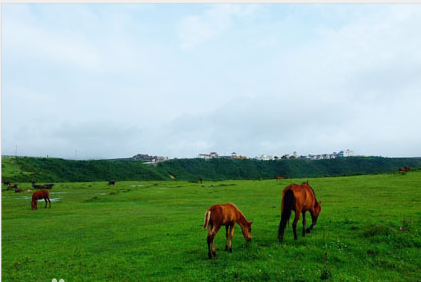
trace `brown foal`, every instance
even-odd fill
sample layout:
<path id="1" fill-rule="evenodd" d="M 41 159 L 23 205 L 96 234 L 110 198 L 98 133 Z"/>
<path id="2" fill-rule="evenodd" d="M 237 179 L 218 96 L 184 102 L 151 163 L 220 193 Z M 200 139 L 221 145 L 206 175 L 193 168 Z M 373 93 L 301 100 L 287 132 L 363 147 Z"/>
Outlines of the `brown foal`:
<path id="1" fill-rule="evenodd" d="M 217 233 L 222 225 L 225 225 L 226 229 L 226 243 L 225 250 L 232 252 L 232 241 L 234 230 L 235 224 L 238 223 L 241 227 L 244 238 L 248 241 L 252 240 L 251 230 L 251 226 L 253 222 L 249 222 L 242 213 L 234 204 L 230 203 L 222 204 L 213 205 L 206 211 L 205 215 L 205 219 L 203 227 L 208 229 L 207 241 L 208 247 L 208 256 L 210 260 L 213 253 L 213 257 L 217 258 L 214 243 L 214 238 Z M 212 248 L 212 255 L 211 252 L 211 246 Z"/>

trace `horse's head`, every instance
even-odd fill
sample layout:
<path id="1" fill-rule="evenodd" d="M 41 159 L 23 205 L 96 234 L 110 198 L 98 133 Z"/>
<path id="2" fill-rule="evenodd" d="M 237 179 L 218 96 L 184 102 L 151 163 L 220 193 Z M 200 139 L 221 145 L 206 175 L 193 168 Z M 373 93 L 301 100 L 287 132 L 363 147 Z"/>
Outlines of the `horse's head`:
<path id="1" fill-rule="evenodd" d="M 317 202 L 318 201 L 315 201 L 314 208 L 314 213 L 312 217 L 313 224 L 316 224 L 317 223 L 317 219 L 321 211 L 321 201 Z"/>
<path id="2" fill-rule="evenodd" d="M 36 201 L 34 200 L 31 201 L 31 206 L 32 210 L 35 209 L 36 209 Z"/>
<path id="3" fill-rule="evenodd" d="M 251 230 L 251 226 L 253 223 L 254 222 L 250 222 L 246 221 L 248 222 L 243 226 L 242 227 L 242 231 L 243 235 L 246 240 L 247 241 L 251 241 L 252 237 Z"/>

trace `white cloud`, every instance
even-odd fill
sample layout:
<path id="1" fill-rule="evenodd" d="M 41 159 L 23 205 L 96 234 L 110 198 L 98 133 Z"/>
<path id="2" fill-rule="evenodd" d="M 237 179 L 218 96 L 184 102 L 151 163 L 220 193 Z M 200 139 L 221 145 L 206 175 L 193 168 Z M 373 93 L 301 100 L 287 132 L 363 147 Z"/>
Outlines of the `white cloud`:
<path id="1" fill-rule="evenodd" d="M 239 18 L 248 17 L 252 16 L 259 8 L 259 6 L 255 4 L 251 5 L 218 4 L 217 4 L 212 6 L 198 15 L 192 15 L 184 17 L 180 22 L 177 28 L 177 31 L 180 42 L 180 47 L 185 50 L 191 49 L 212 39 L 223 33 L 232 26 L 234 21 Z"/>
<path id="2" fill-rule="evenodd" d="M 3 20 L 3 37 L 8 39 L 2 43 L 3 51 L 12 55 L 19 54 L 19 58 L 16 57 L 8 58 L 8 60 L 24 60 L 30 58 L 41 58 L 49 60 L 50 64 L 62 63 L 68 66 L 74 66 L 89 70 L 98 70 L 100 65 L 97 46 L 92 45 L 87 38 L 80 34 L 77 34 L 69 30 L 63 30 L 59 31 L 52 28 L 46 29 L 36 25 L 32 22 L 22 22 L 7 18 Z"/>
<path id="3" fill-rule="evenodd" d="M 188 156 L 193 157 L 202 152 L 216 151 L 229 154 L 233 151 L 251 156 L 262 154 L 280 154 L 296 151 L 300 154 L 329 152 L 349 148 L 357 153 L 391 156 L 419 156 L 421 137 L 420 129 L 414 126 L 421 102 L 421 39 L 418 35 L 421 24 L 421 9 L 413 5 L 358 5 L 350 11 L 342 6 L 337 11 L 334 5 L 305 6 L 273 6 L 229 5 L 187 6 L 186 10 L 165 14 L 159 6 L 148 8 L 148 18 L 165 17 L 152 22 L 142 21 L 147 16 L 136 9 L 99 9 L 82 6 L 67 14 L 64 10 L 57 12 L 60 17 L 42 17 L 51 14 L 49 6 L 37 13 L 26 6 L 21 6 L 21 11 L 8 9 L 3 24 L 2 146 L 13 152 L 15 144 L 33 154 L 46 154 L 50 151 L 72 155 L 75 146 L 86 157 L 110 157 L 146 153 L 176 157 Z"/>

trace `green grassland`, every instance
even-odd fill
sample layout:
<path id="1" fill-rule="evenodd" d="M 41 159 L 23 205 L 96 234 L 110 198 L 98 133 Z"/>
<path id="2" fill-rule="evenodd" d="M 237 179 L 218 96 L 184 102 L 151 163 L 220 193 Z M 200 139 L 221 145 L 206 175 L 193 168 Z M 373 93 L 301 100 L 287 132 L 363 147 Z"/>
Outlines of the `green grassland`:
<path id="1" fill-rule="evenodd" d="M 135 181 L 117 182 L 116 186 L 109 186 L 104 182 L 57 183 L 51 191 L 51 198 L 56 199 L 51 209 L 43 209 L 44 202 L 40 201 L 37 212 L 30 209 L 30 193 L 20 194 L 2 190 L 2 281 L 50 281 L 54 278 L 70 281 L 330 281 L 421 281 L 421 171 L 402 174 L 387 174 L 341 177 L 312 178 L 308 180 L 323 204 L 318 223 L 310 234 L 301 237 L 301 219 L 297 229 L 299 236 L 298 241 L 294 241 L 291 226 L 287 227 L 283 245 L 278 243 L 276 234 L 280 218 L 281 194 L 283 188 L 293 182 L 298 183 L 308 179 L 207 181 L 202 184 L 183 181 Z M 248 219 L 254 221 L 252 242 L 246 243 L 237 225 L 234 235 L 232 253 L 224 252 L 225 230 L 221 229 L 215 240 L 218 259 L 207 259 L 206 231 L 202 229 L 204 214 L 211 204 L 230 202 L 235 203 Z M 20 183 L 19 188 L 30 189 L 30 183 Z M 311 220 L 307 214 L 308 225 Z"/>

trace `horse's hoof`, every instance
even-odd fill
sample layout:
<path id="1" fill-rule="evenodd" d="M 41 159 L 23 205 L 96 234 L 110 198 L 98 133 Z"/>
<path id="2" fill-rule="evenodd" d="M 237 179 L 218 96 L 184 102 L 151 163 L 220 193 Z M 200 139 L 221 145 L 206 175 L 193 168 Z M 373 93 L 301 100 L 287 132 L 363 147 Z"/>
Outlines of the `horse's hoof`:
<path id="1" fill-rule="evenodd" d="M 231 249 L 230 247 L 229 252 L 232 253 L 232 248 Z"/>

